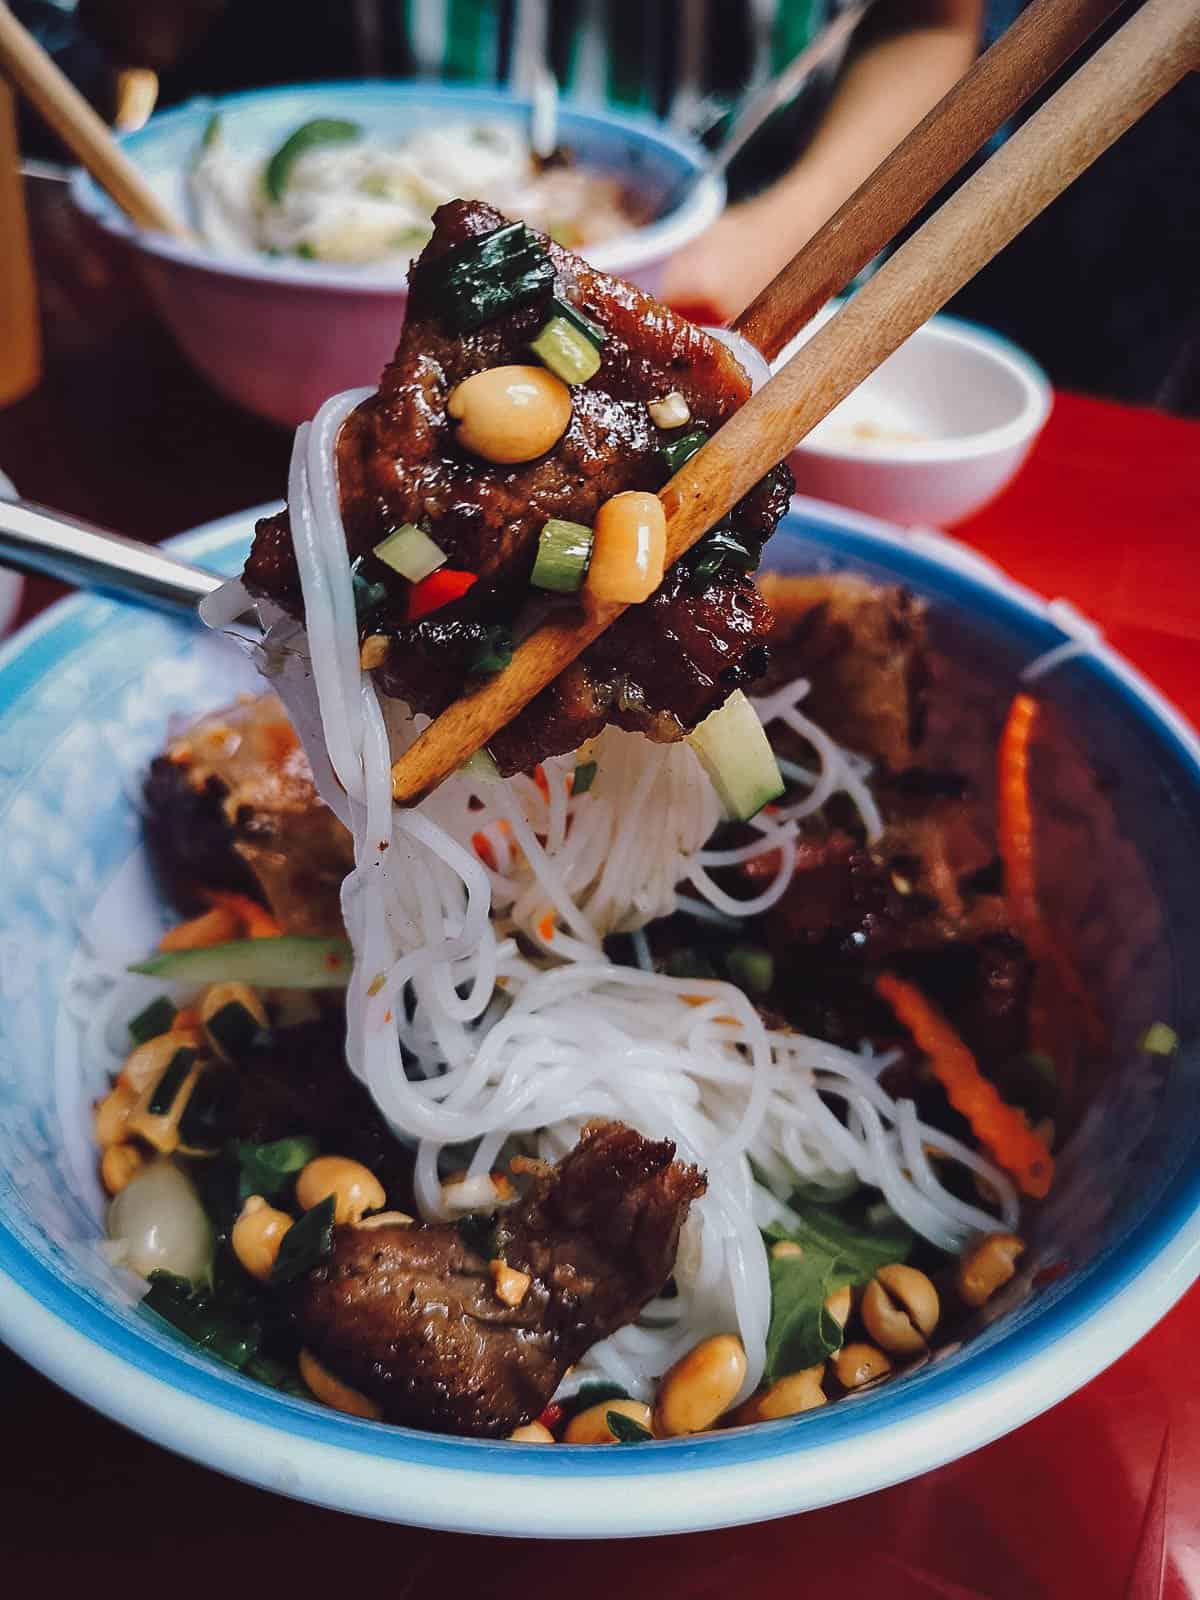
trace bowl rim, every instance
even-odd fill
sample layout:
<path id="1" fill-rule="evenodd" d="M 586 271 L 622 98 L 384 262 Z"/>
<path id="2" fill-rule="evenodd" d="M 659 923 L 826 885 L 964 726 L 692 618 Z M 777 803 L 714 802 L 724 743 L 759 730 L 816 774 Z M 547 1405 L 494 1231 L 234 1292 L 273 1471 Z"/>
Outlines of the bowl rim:
<path id="1" fill-rule="evenodd" d="M 543 1537 L 611 1537 L 699 1530 L 780 1516 L 865 1494 L 935 1467 L 1017 1427 L 1088 1381 L 1148 1331 L 1200 1274 L 1200 1162 L 1181 1168 L 1130 1234 L 1051 1295 L 1040 1315 L 962 1361 L 929 1367 L 912 1378 L 818 1413 L 717 1436 L 663 1441 L 632 1456 L 591 1448 L 454 1439 L 348 1418 L 270 1391 L 201 1360 L 179 1345 L 160 1346 L 120 1320 L 111 1306 L 55 1275 L 0 1219 L 0 1335 L 32 1364 L 83 1401 L 153 1440 L 244 1480 L 312 1503 L 443 1529 Z M 1039 654 L 1066 637 L 1042 598 L 1008 578 L 993 564 L 943 535 L 914 533 L 816 501 L 799 500 L 808 540 L 818 533 L 840 556 L 885 563 L 905 581 L 931 581 L 952 601 L 1019 625 Z M 1087 664 L 1200 790 L 1200 741 L 1181 715 L 1113 650 L 1098 642 Z M 47 671 L 94 601 L 78 596 L 63 600 L 0 649 L 0 681 L 15 677 L 14 694 Z M 271 505 L 218 520 L 170 542 L 195 560 L 225 553 Z"/>
<path id="2" fill-rule="evenodd" d="M 618 130 L 637 143 L 656 146 L 679 158 L 692 182 L 684 195 L 661 219 L 600 243 L 585 253 L 586 260 L 601 270 L 626 274 L 672 253 L 716 220 L 725 206 L 726 187 L 724 177 L 705 171 L 706 155 L 701 145 L 648 117 L 585 106 L 564 97 L 558 109 L 564 125 Z M 136 227 L 82 167 L 71 170 L 70 195 L 78 209 L 111 235 L 131 243 L 151 256 L 218 276 L 324 292 L 386 296 L 407 295 L 407 278 L 386 269 L 370 270 L 263 256 L 238 257 L 221 254 L 206 246 Z M 501 90 L 426 83 L 418 79 L 396 80 L 325 80 L 199 96 L 152 116 L 142 128 L 119 136 L 119 143 L 135 162 L 139 144 L 148 144 L 164 130 L 242 106 L 308 95 L 335 95 L 340 99 L 404 103 L 425 100 L 487 115 L 513 116 L 531 113 L 530 100 Z"/>
<path id="3" fill-rule="evenodd" d="M 809 456 L 847 463 L 897 467 L 964 462 L 1003 453 L 1032 443 L 1046 423 L 1053 406 L 1053 389 L 1047 374 L 1030 355 L 1002 334 L 972 321 L 939 312 L 909 336 L 911 341 L 944 343 L 981 353 L 1016 380 L 1021 395 L 1018 413 L 1008 421 L 986 429 L 941 439 L 904 441 L 865 441 L 858 445 L 844 445 L 809 436 L 797 442 L 795 450 Z M 812 320 L 822 323 L 835 315 L 842 302 L 833 302 Z M 786 359 L 786 353 L 801 347 L 794 342 L 782 352 L 777 365 Z"/>

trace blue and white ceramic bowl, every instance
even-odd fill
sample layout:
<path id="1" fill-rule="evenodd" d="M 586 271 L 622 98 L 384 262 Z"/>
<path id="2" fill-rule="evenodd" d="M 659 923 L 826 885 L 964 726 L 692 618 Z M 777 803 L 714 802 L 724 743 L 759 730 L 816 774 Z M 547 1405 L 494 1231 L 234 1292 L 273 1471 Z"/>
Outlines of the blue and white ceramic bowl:
<path id="1" fill-rule="evenodd" d="M 1139 1339 L 1200 1273 L 1200 1059 L 1195 1048 L 1200 954 L 1193 865 L 1200 857 L 1200 743 L 1178 715 L 1127 665 L 1103 646 L 1059 669 L 1045 686 L 1107 775 L 1121 824 L 1138 845 L 1163 915 L 1155 946 L 1165 1014 L 1184 1042 L 1173 1061 L 1128 1053 L 1112 1070 L 1060 1160 L 1060 1180 L 1034 1231 L 1030 1257 L 1067 1268 L 1039 1286 L 1019 1277 L 995 1319 L 973 1342 L 909 1376 L 853 1399 L 787 1421 L 633 1449 L 524 1445 L 440 1437 L 351 1418 L 256 1385 L 177 1342 L 137 1311 L 134 1294 L 99 1252 L 101 1205 L 89 1128 L 89 1102 L 102 1087 L 85 947 L 99 945 L 110 964 L 142 952 L 163 920 L 138 849 L 138 776 L 175 713 L 200 712 L 253 679 L 235 646 L 185 624 L 82 596 L 57 605 L 0 652 L 0 1337 L 65 1389 L 156 1442 L 245 1480 L 322 1505 L 441 1528 L 540 1536 L 620 1536 L 695 1530 L 777 1516 L 862 1494 L 932 1468 L 1010 1430 L 1079 1387 Z M 1005 674 L 1064 638 L 1044 603 L 947 539 L 901 532 L 812 502 L 799 502 L 772 548 L 781 567 L 843 567 L 910 584 Z M 183 553 L 227 573 L 238 568 L 255 515 L 247 512 L 179 540 Z"/>
<path id="2" fill-rule="evenodd" d="M 192 363 L 224 394 L 249 410 L 293 427 L 313 415 L 329 394 L 376 381 L 398 342 L 407 294 L 394 270 L 361 270 L 284 258 L 220 256 L 205 246 L 135 229 L 90 177 L 78 171 L 71 188 L 78 207 L 130 248 L 159 312 Z M 393 139 L 432 123 L 482 119 L 530 122 L 530 105 L 504 93 L 412 83 L 371 82 L 285 87 L 198 100 L 156 116 L 122 141 L 126 153 L 177 215 L 187 216 L 186 177 L 210 118 L 218 109 L 230 145 L 252 154 L 269 154 L 297 125 L 317 116 L 352 116 L 369 134 Z M 597 266 L 657 291 L 665 261 L 718 217 L 725 200 L 724 181 L 704 173 L 704 151 L 652 121 L 563 106 L 560 112 L 561 139 L 583 163 L 617 174 L 649 200 L 656 220 L 584 252 Z"/>

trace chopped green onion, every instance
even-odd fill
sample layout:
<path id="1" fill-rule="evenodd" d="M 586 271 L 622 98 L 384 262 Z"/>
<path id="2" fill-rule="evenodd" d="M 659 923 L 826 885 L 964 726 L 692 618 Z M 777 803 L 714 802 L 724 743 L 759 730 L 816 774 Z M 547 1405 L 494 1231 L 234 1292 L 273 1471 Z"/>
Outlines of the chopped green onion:
<path id="1" fill-rule="evenodd" d="M 505 670 L 512 661 L 512 641 L 510 629 L 502 624 L 492 624 L 485 627 L 483 634 L 468 659 L 467 671 L 475 674 L 493 674 Z"/>
<path id="2" fill-rule="evenodd" d="M 240 1086 L 236 1070 L 224 1062 L 213 1062 L 206 1066 L 199 1076 L 179 1122 L 179 1135 L 181 1146 L 197 1151 L 213 1152 L 219 1149 L 232 1130 L 240 1095 Z"/>
<path id="3" fill-rule="evenodd" d="M 222 113 L 214 112 L 207 121 L 201 139 L 202 148 L 206 150 L 211 149 L 221 136 L 222 128 Z"/>
<path id="4" fill-rule="evenodd" d="M 593 530 L 586 525 L 553 517 L 545 523 L 539 536 L 537 553 L 530 579 L 532 586 L 545 590 L 563 593 L 575 593 L 581 588 L 590 562 L 593 542 Z"/>
<path id="5" fill-rule="evenodd" d="M 719 527 L 702 536 L 688 554 L 689 586 L 696 592 L 702 591 L 726 569 L 745 574 L 757 567 L 759 557 L 729 530 Z"/>
<path id="6" fill-rule="evenodd" d="M 574 797 L 587 793 L 592 787 L 597 771 L 597 761 L 579 762 L 573 770 L 571 792 Z"/>
<path id="7" fill-rule="evenodd" d="M 530 343 L 530 348 L 553 373 L 569 384 L 584 384 L 597 373 L 601 365 L 600 346 L 604 336 L 603 331 L 555 298 L 550 303 L 551 314 Z"/>
<path id="8" fill-rule="evenodd" d="M 239 1204 L 252 1194 L 259 1194 L 268 1199 L 275 1199 L 285 1193 L 301 1170 L 319 1154 L 319 1144 L 314 1138 L 307 1136 L 293 1136 L 262 1144 L 238 1141 L 235 1148 L 240 1171 Z"/>
<path id="9" fill-rule="evenodd" d="M 421 274 L 439 315 L 450 333 L 463 333 L 541 298 L 553 287 L 554 265 L 534 233 L 523 223 L 513 223 L 455 246 Z"/>
<path id="10" fill-rule="evenodd" d="M 418 583 L 446 563 L 447 555 L 420 527 L 412 523 L 407 523 L 392 532 L 374 548 L 373 554 L 386 565 L 411 582 Z"/>
<path id="11" fill-rule="evenodd" d="M 175 1052 L 151 1093 L 147 1106 L 148 1115 L 163 1116 L 168 1114 L 181 1088 L 197 1058 L 197 1051 L 187 1047 L 182 1047 Z"/>
<path id="12" fill-rule="evenodd" d="M 328 144 L 348 142 L 360 138 L 363 131 L 358 123 L 336 118 L 315 118 L 296 128 L 270 158 L 264 171 L 264 188 L 272 201 L 280 202 L 289 184 L 294 166 L 301 157 L 313 149 Z"/>
<path id="13" fill-rule="evenodd" d="M 176 1012 L 175 1006 L 164 996 L 159 996 L 133 1018 L 128 1025 L 128 1030 L 135 1043 L 140 1045 L 171 1030 Z"/>
<path id="14" fill-rule="evenodd" d="M 1147 1030 L 1141 1041 L 1140 1048 L 1144 1053 L 1165 1057 L 1173 1055 L 1179 1047 L 1179 1036 L 1168 1024 L 1157 1020 Z"/>
<path id="15" fill-rule="evenodd" d="M 568 322 L 598 350 L 602 347 L 607 337 L 607 332 L 603 326 L 570 302 L 558 295 L 552 295 L 546 308 L 548 316 L 556 316 Z"/>
<path id="16" fill-rule="evenodd" d="M 606 1414 L 606 1424 L 619 1445 L 636 1444 L 652 1440 L 652 1433 L 634 1419 L 614 1410 L 609 1410 Z"/>
<path id="17" fill-rule="evenodd" d="M 310 241 L 302 240 L 294 247 L 293 254 L 300 259 L 309 260 L 318 260 L 318 253 L 316 248 Z"/>
<path id="18" fill-rule="evenodd" d="M 745 945 L 735 945 L 725 953 L 725 963 L 731 979 L 748 993 L 759 996 L 767 994 L 774 984 L 774 961 L 770 952 L 760 947 Z"/>
<path id="19" fill-rule="evenodd" d="M 234 1060 L 253 1043 L 260 1030 L 258 1021 L 245 1005 L 234 999 L 222 1007 L 205 1022 L 205 1030 L 224 1054 Z"/>
<path id="20" fill-rule="evenodd" d="M 722 706 L 713 712 L 688 735 L 688 742 L 704 767 L 731 819 L 747 820 L 784 792 L 784 785 L 775 756 L 757 712 L 741 690 L 734 690 Z"/>
<path id="21" fill-rule="evenodd" d="M 489 782 L 502 781 L 498 766 L 488 750 L 484 748 L 477 751 L 459 767 L 458 772 L 462 775 L 469 776 L 473 781 Z"/>
<path id="22" fill-rule="evenodd" d="M 670 475 L 674 476 L 708 441 L 709 435 L 705 428 L 697 428 L 659 447 L 659 454 L 667 468 Z"/>
<path id="23" fill-rule="evenodd" d="M 149 1276 L 150 1287 L 140 1304 L 142 1309 L 154 1314 L 199 1347 L 235 1369 L 243 1370 L 257 1354 L 262 1336 L 261 1330 L 255 1322 L 241 1322 L 206 1293 L 193 1287 L 188 1280 L 157 1269 Z"/>
<path id="24" fill-rule="evenodd" d="M 128 970 L 176 982 L 200 985 L 241 979 L 253 987 L 291 989 L 343 989 L 349 982 L 353 950 L 345 939 L 286 936 L 234 941 L 202 948 L 156 953 L 143 962 L 132 965 Z"/>
<path id="25" fill-rule="evenodd" d="M 302 1215 L 284 1235 L 269 1280 L 271 1287 L 275 1288 L 289 1284 L 310 1271 L 331 1253 L 336 1198 L 331 1194 Z"/>
<path id="26" fill-rule="evenodd" d="M 361 624 L 378 611 L 388 598 L 387 587 L 381 582 L 369 580 L 361 570 L 361 556 L 351 565 L 352 585 L 356 615 Z"/>

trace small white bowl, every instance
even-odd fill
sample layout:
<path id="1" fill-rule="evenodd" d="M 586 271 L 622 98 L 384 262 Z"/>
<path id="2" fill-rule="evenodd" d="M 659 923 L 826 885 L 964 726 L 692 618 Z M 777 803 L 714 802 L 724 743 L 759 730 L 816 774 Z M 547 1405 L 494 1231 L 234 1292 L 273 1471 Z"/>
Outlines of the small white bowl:
<path id="1" fill-rule="evenodd" d="M 312 416 L 330 394 L 377 381 L 397 345 L 407 299 L 406 280 L 394 267 L 361 269 L 286 258 L 219 255 L 208 247 L 136 230 L 86 173 L 74 174 L 72 196 L 82 211 L 129 247 L 158 310 L 189 359 L 216 388 L 250 411 L 291 427 Z M 212 113 L 220 110 L 227 137 L 241 148 L 267 154 L 297 125 L 315 116 L 350 115 L 372 135 L 393 138 L 435 121 L 529 120 L 530 105 L 503 93 L 408 83 L 337 83 L 256 91 L 197 101 L 158 116 L 122 142 L 127 154 L 177 214 L 187 215 L 186 177 Z M 562 106 L 559 121 L 563 142 L 587 164 L 618 174 L 664 209 L 655 221 L 585 251 L 595 265 L 657 292 L 666 260 L 713 222 L 724 206 L 724 180 L 704 174 L 704 151 L 652 122 Z"/>
<path id="2" fill-rule="evenodd" d="M 1045 374 L 1020 350 L 995 334 L 957 319 L 938 316 L 915 333 L 796 447 L 789 461 L 800 492 L 906 525 L 947 526 L 966 518 L 1002 491 L 1018 473 L 1049 415 L 1053 395 Z M 777 365 L 784 363 L 839 307 L 828 306 L 782 352 Z"/>

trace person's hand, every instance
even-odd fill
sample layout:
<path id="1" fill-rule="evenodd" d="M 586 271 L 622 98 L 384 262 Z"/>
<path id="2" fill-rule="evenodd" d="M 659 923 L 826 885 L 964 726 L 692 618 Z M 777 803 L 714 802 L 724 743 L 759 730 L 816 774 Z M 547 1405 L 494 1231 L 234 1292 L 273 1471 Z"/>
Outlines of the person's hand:
<path id="1" fill-rule="evenodd" d="M 776 186 L 751 200 L 730 207 L 706 232 L 672 258 L 666 265 L 662 298 L 673 307 L 702 309 L 726 321 L 740 313 L 798 250 L 826 217 L 815 197 L 809 197 L 803 185 L 794 181 Z"/>

